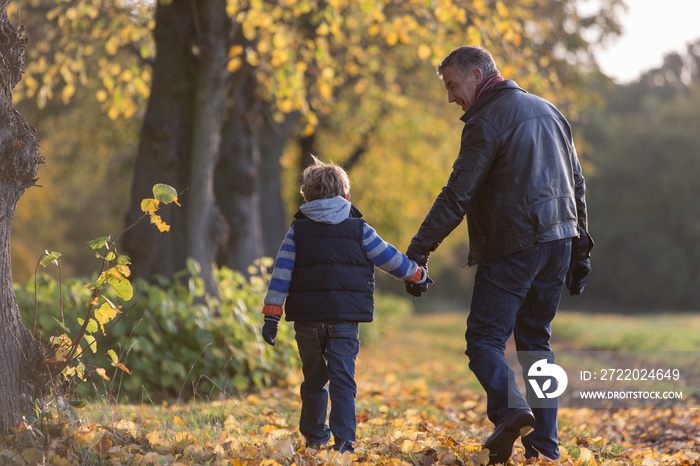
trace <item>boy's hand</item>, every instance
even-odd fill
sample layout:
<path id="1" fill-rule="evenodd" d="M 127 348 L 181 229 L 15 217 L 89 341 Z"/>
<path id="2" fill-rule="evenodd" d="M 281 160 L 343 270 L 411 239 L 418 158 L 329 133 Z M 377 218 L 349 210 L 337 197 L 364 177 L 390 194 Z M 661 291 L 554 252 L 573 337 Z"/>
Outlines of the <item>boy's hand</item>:
<path id="1" fill-rule="evenodd" d="M 428 275 L 427 266 L 418 266 L 419 270 L 421 270 L 422 274 L 421 278 L 418 282 L 414 282 L 406 281 L 405 284 L 407 292 L 414 297 L 419 297 L 425 292 L 427 292 L 429 285 L 435 283 Z"/>
<path id="2" fill-rule="evenodd" d="M 262 328 L 262 335 L 265 342 L 270 345 L 274 347 L 278 343 L 275 341 L 278 331 L 278 324 L 281 316 L 271 315 L 265 315 L 264 320 L 264 324 Z"/>

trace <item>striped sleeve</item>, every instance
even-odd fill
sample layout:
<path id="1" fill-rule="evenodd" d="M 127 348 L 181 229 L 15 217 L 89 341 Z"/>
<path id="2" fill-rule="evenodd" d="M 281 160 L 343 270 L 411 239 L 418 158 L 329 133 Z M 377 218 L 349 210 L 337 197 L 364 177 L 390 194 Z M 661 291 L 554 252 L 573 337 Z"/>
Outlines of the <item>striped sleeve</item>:
<path id="1" fill-rule="evenodd" d="M 416 272 L 417 264 L 413 261 L 409 259 L 392 245 L 382 240 L 373 228 L 365 223 L 363 235 L 363 244 L 365 252 L 368 258 L 375 266 L 401 280 L 408 280 L 412 278 Z"/>
<path id="2" fill-rule="evenodd" d="M 292 225 L 286 235 L 279 250 L 272 273 L 267 293 L 264 299 L 264 304 L 274 306 L 283 306 L 285 300 L 288 295 L 296 257 L 296 250 L 294 236 L 294 227 Z"/>

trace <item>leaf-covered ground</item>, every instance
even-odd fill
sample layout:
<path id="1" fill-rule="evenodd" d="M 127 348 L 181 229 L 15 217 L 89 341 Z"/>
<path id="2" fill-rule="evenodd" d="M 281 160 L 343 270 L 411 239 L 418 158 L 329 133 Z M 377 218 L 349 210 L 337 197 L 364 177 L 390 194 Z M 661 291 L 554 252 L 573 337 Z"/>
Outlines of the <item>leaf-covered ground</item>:
<path id="1" fill-rule="evenodd" d="M 483 464 L 485 458 L 480 446 L 493 427 L 485 417 L 485 397 L 468 369 L 463 340 L 464 316 L 455 313 L 413 316 L 399 328 L 387 329 L 386 337 L 362 346 L 358 362 L 358 441 L 355 455 L 341 455 L 305 448 L 296 424 L 300 407 L 298 393 L 299 373 L 292 374 L 286 385 L 243 396 L 228 396 L 214 402 L 131 406 L 94 404 L 77 412 L 79 419 L 50 427 L 30 426 L 1 441 L 0 464 L 90 465 L 94 464 L 159 465 L 240 465 L 247 464 L 274 465 L 374 464 L 395 465 L 460 465 Z M 700 409 L 631 409 L 603 410 L 562 408 L 560 414 L 561 464 L 572 465 L 700 465 Z M 517 441 L 513 463 L 523 465 L 522 448 Z"/>

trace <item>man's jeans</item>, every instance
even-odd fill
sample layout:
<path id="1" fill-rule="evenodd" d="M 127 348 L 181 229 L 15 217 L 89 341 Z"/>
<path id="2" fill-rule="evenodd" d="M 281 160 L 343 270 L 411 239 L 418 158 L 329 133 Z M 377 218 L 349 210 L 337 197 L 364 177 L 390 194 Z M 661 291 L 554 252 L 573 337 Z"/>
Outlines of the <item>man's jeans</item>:
<path id="1" fill-rule="evenodd" d="M 341 452 L 354 452 L 354 447 L 356 432 L 356 400 L 357 386 L 354 378 L 356 358 L 359 352 L 359 327 L 357 322 L 297 322 L 294 326 L 296 333 L 296 339 L 301 359 L 304 378 L 300 391 L 302 402 L 300 421 L 300 432 L 305 438 L 308 445 L 327 445 L 332 432 L 335 442 L 333 448 Z M 332 405 L 327 426 L 326 419 L 329 392 Z"/>
<path id="2" fill-rule="evenodd" d="M 469 366 L 487 393 L 487 415 L 496 426 L 517 410 L 530 408 L 516 384 L 516 379 L 505 358 L 505 349 L 508 338 L 513 333 L 517 352 L 538 352 L 550 362 L 554 363 L 554 354 L 550 347 L 551 323 L 557 311 L 571 255 L 571 238 L 544 243 L 477 265 L 471 308 L 467 321 L 466 337 Z M 557 423 L 558 405 L 555 398 L 550 407 L 532 409 L 535 419 L 534 432 L 522 439 L 526 457 L 538 456 L 537 451 L 552 459 L 558 458 Z M 528 400 L 534 397 L 530 385 L 526 383 Z M 529 368 L 526 361 L 522 361 L 524 376 Z"/>

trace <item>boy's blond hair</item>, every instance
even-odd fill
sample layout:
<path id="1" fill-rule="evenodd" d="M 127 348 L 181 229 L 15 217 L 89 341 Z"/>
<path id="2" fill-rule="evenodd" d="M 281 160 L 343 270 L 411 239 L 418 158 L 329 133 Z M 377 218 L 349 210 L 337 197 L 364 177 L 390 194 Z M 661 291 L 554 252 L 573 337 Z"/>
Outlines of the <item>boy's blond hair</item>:
<path id="1" fill-rule="evenodd" d="M 313 163 L 306 168 L 302 175 L 302 183 L 300 191 L 306 202 L 309 202 L 320 199 L 327 199 L 339 196 L 347 199 L 350 193 L 350 181 L 348 176 L 343 168 L 332 163 L 328 164 L 324 163 L 312 154 Z"/>

